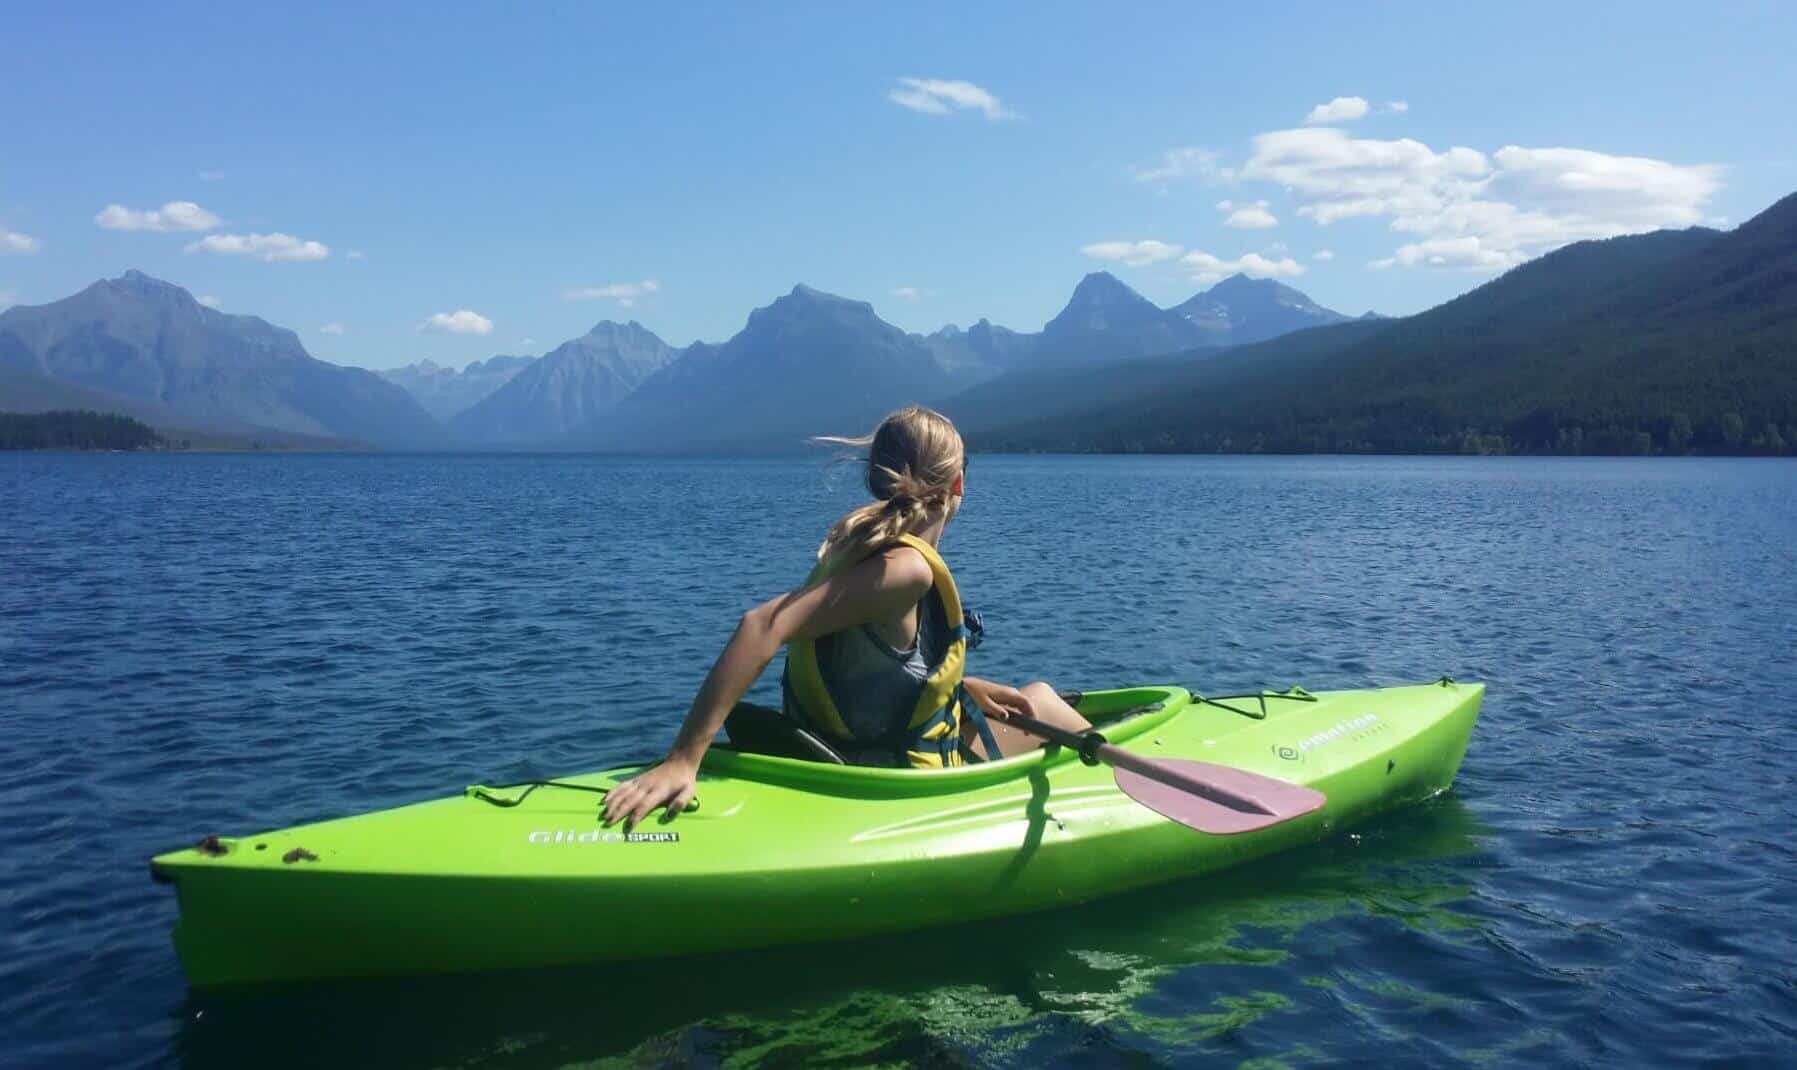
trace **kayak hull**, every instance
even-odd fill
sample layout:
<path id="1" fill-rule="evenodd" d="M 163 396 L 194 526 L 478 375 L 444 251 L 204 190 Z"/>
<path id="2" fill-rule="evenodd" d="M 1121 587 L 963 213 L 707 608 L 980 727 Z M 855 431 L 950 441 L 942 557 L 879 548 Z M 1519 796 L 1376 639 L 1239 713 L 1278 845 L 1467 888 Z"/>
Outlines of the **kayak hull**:
<path id="1" fill-rule="evenodd" d="M 701 769 L 698 810 L 666 824 L 653 820 L 632 834 L 599 826 L 596 791 L 619 781 L 640 766 L 568 778 L 540 787 L 494 789 L 163 854 L 152 860 L 153 874 L 174 884 L 181 910 L 174 941 L 190 984 L 197 988 L 333 977 L 442 973 L 611 961 L 860 937 L 1048 909 L 1227 867 L 1325 837 L 1375 813 L 1447 790 L 1455 777 L 1479 710 L 1483 685 L 1444 684 L 1312 695 L 1297 691 L 1217 701 L 1196 699 L 1176 687 L 1089 693 L 1080 705 L 1115 744 L 1149 757 L 1196 759 L 1272 776 L 1321 791 L 1329 801 L 1313 814 L 1230 837 L 1201 833 L 1164 819 L 1121 793 L 1108 769 L 1088 767 L 1058 747 L 956 770 L 891 770 L 833 766 L 714 749 Z"/>

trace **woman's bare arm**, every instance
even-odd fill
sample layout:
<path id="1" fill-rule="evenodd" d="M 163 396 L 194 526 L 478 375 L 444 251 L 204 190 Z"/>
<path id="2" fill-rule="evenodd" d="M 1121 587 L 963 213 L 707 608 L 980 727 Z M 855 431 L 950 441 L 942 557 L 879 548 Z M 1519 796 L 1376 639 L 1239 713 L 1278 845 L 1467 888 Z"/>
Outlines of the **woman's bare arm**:
<path id="1" fill-rule="evenodd" d="M 778 596 L 746 612 L 701 686 L 665 761 L 611 790 L 604 803 L 603 820 L 608 825 L 622 819 L 629 829 L 658 807 L 664 807 L 669 820 L 693 798 L 697 769 L 707 749 L 733 708 L 785 644 L 795 640 L 814 639 L 875 620 L 898 616 L 922 599 L 934 581 L 928 565 L 916 550 L 896 549 L 872 557 L 816 584 Z"/>

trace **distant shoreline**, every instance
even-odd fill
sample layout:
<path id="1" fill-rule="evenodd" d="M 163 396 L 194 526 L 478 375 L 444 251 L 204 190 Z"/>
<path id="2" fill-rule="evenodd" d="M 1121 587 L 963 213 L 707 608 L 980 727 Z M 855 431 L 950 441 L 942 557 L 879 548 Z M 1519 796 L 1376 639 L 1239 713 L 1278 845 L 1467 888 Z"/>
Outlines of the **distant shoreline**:
<path id="1" fill-rule="evenodd" d="M 230 455 L 323 455 L 389 457 L 573 457 L 618 460 L 764 461 L 809 460 L 828 463 L 821 455 L 793 451 L 693 452 L 616 452 L 581 450 L 458 448 L 422 450 L 384 449 L 349 442 L 336 446 L 258 444 L 172 444 L 165 439 L 155 445 L 125 446 L 55 444 L 23 446 L 0 444 L 0 452 L 122 453 Z M 1660 461 L 1740 459 L 1797 461 L 1794 456 L 1751 452 L 1696 452 L 1677 454 L 1577 453 L 1470 453 L 1431 451 L 1398 452 L 1380 451 L 1299 451 L 1221 452 L 1112 450 L 1055 451 L 1050 450 L 969 450 L 970 454 L 989 457 L 1096 458 L 1102 457 L 1189 458 L 1313 458 L 1408 459 L 1421 458 L 1605 460 L 1622 459 Z"/>
<path id="2" fill-rule="evenodd" d="M 0 450 L 90 452 L 348 454 L 361 453 L 391 456 L 570 456 L 636 458 L 737 459 L 824 458 L 824 452 L 814 448 L 624 452 L 569 449 L 503 449 L 472 447 L 433 449 L 396 449 L 279 431 L 210 432 L 158 429 L 121 414 L 86 410 L 61 410 L 38 413 L 0 412 Z M 1460 449 L 1315 451 L 1275 449 L 1243 450 L 1192 450 L 1140 448 L 1071 450 L 982 448 L 976 435 L 970 453 L 995 456 L 1318 457 L 1503 457 L 1714 458 L 1791 457 L 1791 453 L 1758 448 L 1719 451 L 1712 448 L 1675 453 L 1656 448 L 1648 435 L 1635 439 L 1638 451 L 1515 451 L 1503 437 L 1469 435 L 1460 440 Z"/>
<path id="3" fill-rule="evenodd" d="M 0 451 L 51 450 L 82 452 L 280 452 L 333 453 L 375 451 L 363 444 L 281 431 L 196 431 L 174 428 L 156 428 L 124 414 L 83 409 L 68 409 L 26 413 L 0 411 Z"/>

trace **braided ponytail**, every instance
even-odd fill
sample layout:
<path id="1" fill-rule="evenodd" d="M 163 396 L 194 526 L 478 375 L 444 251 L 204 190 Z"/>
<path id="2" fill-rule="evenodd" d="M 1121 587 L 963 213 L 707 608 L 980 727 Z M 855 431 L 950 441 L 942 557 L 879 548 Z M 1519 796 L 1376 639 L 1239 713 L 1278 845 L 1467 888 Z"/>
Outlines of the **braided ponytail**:
<path id="1" fill-rule="evenodd" d="M 912 406 L 890 414 L 870 434 L 853 438 L 820 435 L 814 442 L 866 449 L 866 486 L 876 500 L 851 512 L 832 524 L 817 552 L 820 562 L 838 563 L 855 560 L 896 541 L 901 534 L 913 533 L 950 514 L 954 506 L 952 488 L 964 469 L 965 451 L 959 434 L 947 418 L 927 408 Z"/>

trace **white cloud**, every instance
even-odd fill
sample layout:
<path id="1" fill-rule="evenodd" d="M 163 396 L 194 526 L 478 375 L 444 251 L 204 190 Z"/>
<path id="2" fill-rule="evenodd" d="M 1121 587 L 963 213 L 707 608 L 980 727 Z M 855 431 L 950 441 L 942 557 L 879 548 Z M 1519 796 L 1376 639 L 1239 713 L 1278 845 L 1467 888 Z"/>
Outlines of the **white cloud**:
<path id="1" fill-rule="evenodd" d="M 1087 256 L 1096 259 L 1111 261 L 1120 261 L 1130 267 L 1140 267 L 1175 258 L 1183 251 L 1183 246 L 1149 239 L 1134 241 L 1104 241 L 1083 246 L 1080 251 Z"/>
<path id="2" fill-rule="evenodd" d="M 1197 179 L 1211 181 L 1226 181 L 1234 177 L 1234 171 L 1222 165 L 1220 153 L 1196 145 L 1166 150 L 1157 164 L 1133 169 L 1133 176 L 1137 182 L 1160 183 L 1185 179 Z"/>
<path id="3" fill-rule="evenodd" d="M 1233 260 L 1226 260 L 1202 251 L 1192 251 L 1180 259 L 1179 264 L 1188 270 L 1194 283 L 1211 283 L 1237 273 L 1259 278 L 1295 277 L 1304 273 L 1304 266 L 1289 257 L 1270 258 L 1257 253 L 1248 253 Z"/>
<path id="4" fill-rule="evenodd" d="M 493 321 L 471 310 L 461 309 L 451 313 L 435 313 L 418 326 L 420 330 L 435 333 L 486 335 L 492 332 L 494 326 Z"/>
<path id="5" fill-rule="evenodd" d="M 1243 177 L 1277 182 L 1300 200 L 1299 214 L 1323 226 L 1355 217 L 1385 218 L 1390 229 L 1417 239 L 1373 263 L 1377 266 L 1503 269 L 1571 242 L 1701 222 L 1721 180 L 1721 169 L 1710 165 L 1679 165 L 1647 158 L 1615 156 L 1583 149 L 1506 146 L 1491 156 L 1463 146 L 1437 152 L 1419 141 L 1356 139 L 1333 127 L 1276 131 L 1256 136 L 1254 154 L 1242 170 Z"/>
<path id="6" fill-rule="evenodd" d="M 535 342 L 534 338 L 529 337 L 521 338 L 518 344 L 521 346 L 532 346 Z"/>
<path id="7" fill-rule="evenodd" d="M 1499 170 L 1488 192 L 1498 197 L 1554 212 L 1610 220 L 1644 229 L 1671 225 L 1690 226 L 1704 221 L 1706 203 L 1720 187 L 1720 168 L 1709 165 L 1683 166 L 1649 158 L 1617 156 L 1573 148 L 1530 149 L 1509 144 L 1494 154 Z"/>
<path id="8" fill-rule="evenodd" d="M 366 255 L 362 250 L 351 249 L 346 254 L 346 259 L 356 261 L 361 261 L 366 260 Z"/>
<path id="9" fill-rule="evenodd" d="M 41 247 L 41 243 L 38 239 L 0 227 L 0 254 L 10 253 L 24 255 L 34 253 Z"/>
<path id="10" fill-rule="evenodd" d="M 186 253 L 205 252 L 219 255 L 248 256 L 268 262 L 291 262 L 323 260 L 329 256 L 329 247 L 317 241 L 305 240 L 282 233 L 235 235 L 230 234 L 210 235 L 185 247 Z"/>
<path id="11" fill-rule="evenodd" d="M 1332 250 L 1324 249 L 1313 254 L 1313 260 L 1321 262 L 1333 261 L 1335 255 Z"/>
<path id="12" fill-rule="evenodd" d="M 1227 214 L 1224 225 L 1230 227 L 1244 229 L 1262 229 L 1274 227 L 1278 224 L 1278 220 L 1268 209 L 1268 201 L 1260 200 L 1250 204 L 1239 205 L 1229 200 L 1224 200 L 1217 203 L 1218 210 Z"/>
<path id="13" fill-rule="evenodd" d="M 571 289 L 563 292 L 564 301 L 614 300 L 620 307 L 628 308 L 633 306 L 639 297 L 660 292 L 659 283 L 653 279 L 646 279 L 640 282 L 614 283 L 601 286 Z"/>
<path id="14" fill-rule="evenodd" d="M 335 335 L 340 336 L 345 333 L 345 327 L 339 322 L 332 322 L 322 325 L 319 329 L 319 333 L 329 335 Z"/>
<path id="15" fill-rule="evenodd" d="M 1400 100 L 1393 100 L 1386 103 L 1386 111 L 1393 114 L 1403 114 L 1407 113 L 1409 109 L 1409 105 L 1406 101 Z"/>
<path id="16" fill-rule="evenodd" d="M 225 172 L 218 170 L 202 170 L 197 174 L 201 181 L 208 182 L 213 182 L 222 181 L 226 176 Z"/>
<path id="17" fill-rule="evenodd" d="M 914 302 L 922 296 L 922 291 L 915 287 L 909 286 L 899 286 L 890 291 L 891 295 L 902 300 Z"/>
<path id="18" fill-rule="evenodd" d="M 1444 268 L 1461 268 L 1479 270 L 1502 270 L 1512 266 L 1516 261 L 1512 254 L 1482 246 L 1479 237 L 1468 237 L 1430 239 L 1401 246 L 1393 256 L 1370 261 L 1370 266 L 1379 269 L 1422 266 Z"/>
<path id="19" fill-rule="evenodd" d="M 203 295 L 196 299 L 198 303 L 211 309 L 218 310 L 222 308 L 222 303 L 219 298 L 213 295 Z"/>
<path id="20" fill-rule="evenodd" d="M 1336 128 L 1277 130 L 1254 137 L 1255 152 L 1241 171 L 1245 178 L 1270 180 L 1284 186 L 1305 202 L 1298 212 L 1322 224 L 1362 215 L 1398 214 L 1430 210 L 1450 200 L 1473 196 L 1491 169 L 1483 153 L 1457 146 L 1439 154 L 1414 139 L 1387 141 L 1353 138 Z"/>
<path id="21" fill-rule="evenodd" d="M 166 203 L 158 209 L 133 210 L 118 204 L 108 204 L 93 220 L 104 229 L 132 231 L 206 231 L 217 227 L 221 221 L 219 217 L 191 201 L 175 201 Z"/>
<path id="22" fill-rule="evenodd" d="M 996 96 L 981 86 L 965 81 L 903 77 L 888 93 L 888 98 L 901 106 L 924 114 L 945 115 L 955 110 L 971 110 L 980 112 L 987 120 L 995 122 L 1019 117 L 1016 113 L 1004 107 Z"/>
<path id="23" fill-rule="evenodd" d="M 1365 116 L 1369 110 L 1369 103 L 1362 97 L 1336 97 L 1327 103 L 1316 106 L 1305 116 L 1304 123 L 1308 125 L 1333 123 L 1357 120 Z"/>

